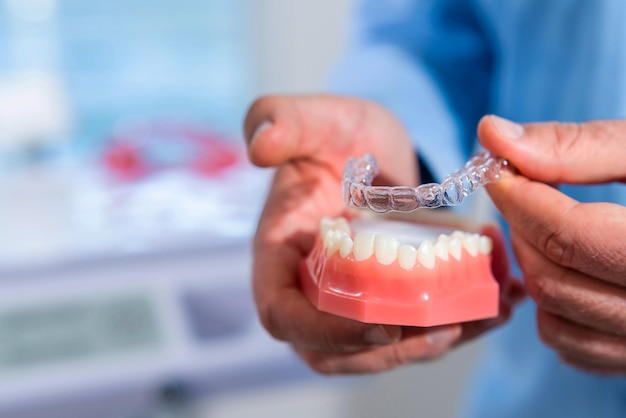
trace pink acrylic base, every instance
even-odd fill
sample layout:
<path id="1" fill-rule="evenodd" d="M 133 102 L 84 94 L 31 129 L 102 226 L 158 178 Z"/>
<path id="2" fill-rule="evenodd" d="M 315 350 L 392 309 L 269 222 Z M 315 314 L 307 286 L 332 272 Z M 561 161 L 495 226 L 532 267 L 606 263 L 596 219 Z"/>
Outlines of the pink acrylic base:
<path id="1" fill-rule="evenodd" d="M 490 256 L 481 254 L 471 257 L 464 248 L 460 261 L 452 258 L 447 261 L 439 260 L 432 270 L 419 265 L 410 270 L 403 270 L 396 261 L 390 265 L 382 265 L 372 257 L 364 261 L 356 261 L 352 255 L 342 259 L 337 252 L 328 258 L 322 247 L 322 241 L 318 239 L 312 252 L 301 264 L 301 286 L 306 296 L 319 310 L 367 323 L 389 324 L 426 327 L 490 318 L 498 315 L 499 297 L 499 287 L 490 270 Z"/>

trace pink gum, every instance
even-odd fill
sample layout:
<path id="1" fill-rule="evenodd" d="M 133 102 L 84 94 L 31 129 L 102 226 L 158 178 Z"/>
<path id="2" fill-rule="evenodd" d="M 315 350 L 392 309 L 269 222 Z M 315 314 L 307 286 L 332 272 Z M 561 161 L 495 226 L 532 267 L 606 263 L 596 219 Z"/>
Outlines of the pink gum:
<path id="1" fill-rule="evenodd" d="M 374 256 L 364 261 L 356 261 L 351 254 L 343 260 L 337 253 L 327 258 L 319 239 L 312 252 L 301 264 L 301 286 L 306 296 L 319 310 L 363 322 L 424 327 L 464 322 L 498 316 L 499 287 L 490 270 L 490 257 L 481 253 L 473 257 L 463 249 L 461 260 L 457 260 L 450 256 L 448 261 L 437 259 L 435 266 L 432 270 L 418 264 L 411 271 L 399 267 L 398 261 L 386 266 L 377 262 Z"/>

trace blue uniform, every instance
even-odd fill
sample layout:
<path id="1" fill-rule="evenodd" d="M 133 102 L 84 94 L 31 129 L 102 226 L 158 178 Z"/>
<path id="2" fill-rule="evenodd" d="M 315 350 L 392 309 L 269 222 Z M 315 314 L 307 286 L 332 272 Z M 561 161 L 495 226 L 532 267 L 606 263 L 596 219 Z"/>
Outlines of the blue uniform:
<path id="1" fill-rule="evenodd" d="M 626 118 L 626 1 L 617 0 L 366 0 L 360 3 L 351 47 L 336 69 L 331 87 L 334 92 L 372 99 L 383 104 L 399 117 L 412 136 L 419 154 L 439 180 L 462 165 L 476 145 L 475 131 L 478 120 L 484 114 L 493 113 L 518 122 L 559 121 Z M 510 324 L 486 338 L 484 355 L 461 411 L 462 416 L 479 418 L 500 417 L 626 417 L 626 379 L 586 374 L 561 364 L 555 353 L 539 341 L 535 323 L 535 305 L 528 301 L 518 311 Z M 580 201 L 604 201 L 626 204 L 626 185 L 611 184 L 591 187 L 564 186 L 560 189 Z"/>

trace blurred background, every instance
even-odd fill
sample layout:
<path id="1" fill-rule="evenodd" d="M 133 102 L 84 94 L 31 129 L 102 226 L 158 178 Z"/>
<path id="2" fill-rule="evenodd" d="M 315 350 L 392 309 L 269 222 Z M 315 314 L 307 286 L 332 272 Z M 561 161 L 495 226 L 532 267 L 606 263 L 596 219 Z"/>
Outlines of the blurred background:
<path id="1" fill-rule="evenodd" d="M 478 350 L 472 344 L 436 363 L 419 365 L 380 375 L 358 378 L 322 378 L 308 371 L 287 347 L 270 339 L 257 323 L 249 289 L 250 262 L 249 245 L 272 172 L 247 165 L 240 132 L 243 115 L 253 98 L 264 93 L 299 93 L 320 91 L 334 60 L 346 45 L 353 0 L 179 0 L 91 1 L 77 0 L 0 0 L 0 416 L 9 418 L 276 417 L 365 417 L 454 416 L 461 388 Z"/>

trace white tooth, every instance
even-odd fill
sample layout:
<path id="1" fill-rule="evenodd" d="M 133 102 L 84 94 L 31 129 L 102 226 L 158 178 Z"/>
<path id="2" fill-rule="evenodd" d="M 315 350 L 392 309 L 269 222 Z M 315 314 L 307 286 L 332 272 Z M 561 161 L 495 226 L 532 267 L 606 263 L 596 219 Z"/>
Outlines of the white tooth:
<path id="1" fill-rule="evenodd" d="M 372 256 L 374 252 L 374 243 L 375 235 L 371 233 L 362 232 L 355 235 L 353 246 L 353 252 L 356 260 L 359 261 L 365 260 Z"/>
<path id="2" fill-rule="evenodd" d="M 329 230 L 327 230 L 324 235 L 323 240 L 323 248 L 326 249 L 328 248 L 329 244 L 331 241 L 334 234 L 333 235 L 333 231 Z"/>
<path id="3" fill-rule="evenodd" d="M 332 225 L 332 229 L 343 232 L 344 233 L 349 235 L 351 234 L 351 230 L 348 222 L 344 217 L 340 217 L 335 219 Z"/>
<path id="4" fill-rule="evenodd" d="M 415 266 L 417 258 L 417 252 L 416 248 L 410 245 L 403 244 L 399 247 L 398 252 L 398 258 L 399 264 L 403 269 L 409 270 Z"/>
<path id="5" fill-rule="evenodd" d="M 383 234 L 378 234 L 380 235 L 376 235 L 374 243 L 375 247 L 375 255 L 378 262 L 384 265 L 388 265 L 394 262 L 398 255 L 398 250 L 400 243 L 398 239 L 392 236 Z"/>
<path id="6" fill-rule="evenodd" d="M 440 234 L 437 241 L 447 242 L 451 239 L 450 238 L 449 236 L 444 234 Z"/>
<path id="7" fill-rule="evenodd" d="M 417 251 L 417 257 L 420 263 L 425 267 L 430 269 L 435 267 L 435 252 L 433 243 L 429 240 L 424 240 Z"/>
<path id="8" fill-rule="evenodd" d="M 448 261 L 449 256 L 448 255 L 448 247 L 447 240 L 443 240 L 443 241 L 439 239 L 434 245 L 434 247 L 435 255 L 441 259 L 445 261 Z"/>
<path id="9" fill-rule="evenodd" d="M 326 235 L 327 231 L 338 231 L 351 235 L 351 230 L 348 222 L 345 218 L 341 217 L 333 219 L 325 217 L 320 220 L 320 225 L 319 230 L 320 234 L 320 238 L 324 239 Z"/>
<path id="10" fill-rule="evenodd" d="M 341 258 L 346 258 L 352 250 L 353 246 L 353 241 L 347 234 L 343 234 L 340 241 L 339 249 L 339 253 Z"/>
<path id="11" fill-rule="evenodd" d="M 454 238 L 453 238 L 447 243 L 449 254 L 453 256 L 456 260 L 461 260 L 462 243 L 460 239 L 456 237 Z"/>
<path id="12" fill-rule="evenodd" d="M 480 236 L 479 243 L 479 251 L 482 253 L 487 255 L 491 253 L 493 248 L 493 243 L 491 239 L 489 237 L 485 236 Z"/>
<path id="13" fill-rule="evenodd" d="M 467 251 L 471 256 L 475 256 L 478 254 L 479 246 L 479 235 L 475 234 L 467 234 L 464 240 L 463 241 L 463 245 Z"/>
<path id="14" fill-rule="evenodd" d="M 452 238 L 457 238 L 461 240 L 462 241 L 466 236 L 466 234 L 464 232 L 457 230 L 450 234 L 451 239 Z"/>
<path id="15" fill-rule="evenodd" d="M 320 220 L 319 234 L 320 232 L 320 238 L 324 240 L 326 239 L 327 232 L 333 229 L 333 225 L 334 221 L 329 218 L 325 217 Z"/>
<path id="16" fill-rule="evenodd" d="M 339 231 L 328 231 L 325 241 L 327 253 L 327 257 L 329 257 L 339 250 L 341 239 L 345 234 Z"/>

